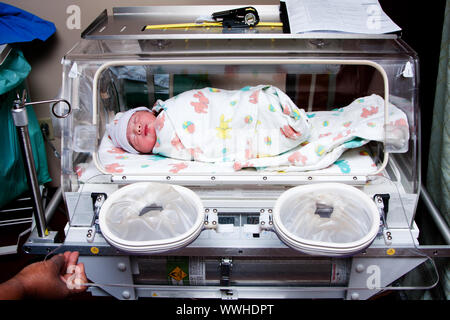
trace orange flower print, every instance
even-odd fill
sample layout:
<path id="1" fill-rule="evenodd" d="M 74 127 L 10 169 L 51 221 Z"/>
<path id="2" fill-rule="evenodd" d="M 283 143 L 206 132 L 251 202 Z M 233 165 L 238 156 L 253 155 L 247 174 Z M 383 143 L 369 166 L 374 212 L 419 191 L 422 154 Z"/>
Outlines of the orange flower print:
<path id="1" fill-rule="evenodd" d="M 155 126 L 154 126 L 156 131 L 162 131 L 160 130 L 164 127 L 165 119 L 165 115 L 164 113 L 160 113 L 162 114 L 156 118 L 155 122 Z"/>
<path id="2" fill-rule="evenodd" d="M 307 158 L 307 157 L 303 155 L 298 151 L 296 152 L 295 152 L 291 155 L 288 157 L 288 161 L 293 164 L 300 162 L 304 165 L 306 164 Z"/>
<path id="3" fill-rule="evenodd" d="M 193 96 L 199 100 L 198 102 L 193 102 L 189 103 L 194 107 L 195 112 L 200 113 L 207 113 L 207 112 L 209 101 L 204 95 L 203 92 L 199 91 Z"/>
<path id="4" fill-rule="evenodd" d="M 115 147 L 113 148 L 108 150 L 107 152 L 109 153 L 118 154 L 122 154 L 127 153 L 121 148 Z"/>
<path id="5" fill-rule="evenodd" d="M 370 106 L 369 109 L 365 108 L 362 109 L 363 111 L 361 115 L 362 118 L 366 118 L 377 113 L 378 113 L 379 107 Z"/>
<path id="6" fill-rule="evenodd" d="M 117 163 L 113 163 L 105 166 L 106 171 L 110 173 L 122 173 L 124 169 L 120 168 L 124 166 Z"/>
<path id="7" fill-rule="evenodd" d="M 294 130 L 291 126 L 287 125 L 286 125 L 281 128 L 280 129 L 283 135 L 284 135 L 288 138 L 292 139 L 296 139 L 296 138 L 301 136 L 301 133 L 298 132 Z"/>
<path id="8" fill-rule="evenodd" d="M 171 170 L 168 170 L 172 173 L 177 173 L 182 170 L 188 167 L 185 163 L 177 163 L 173 164 L 169 164 L 173 167 Z"/>
<path id="9" fill-rule="evenodd" d="M 237 171 L 238 171 L 245 167 L 253 167 L 253 164 L 252 164 L 248 162 L 242 163 L 238 162 L 234 162 L 233 167 L 234 170 Z"/>
<path id="10" fill-rule="evenodd" d="M 172 146 L 174 146 L 177 150 L 184 149 L 184 146 L 178 136 L 178 135 L 175 134 L 175 136 L 171 141 Z"/>
<path id="11" fill-rule="evenodd" d="M 256 91 L 250 96 L 249 101 L 250 103 L 257 104 L 258 102 L 259 90 Z"/>

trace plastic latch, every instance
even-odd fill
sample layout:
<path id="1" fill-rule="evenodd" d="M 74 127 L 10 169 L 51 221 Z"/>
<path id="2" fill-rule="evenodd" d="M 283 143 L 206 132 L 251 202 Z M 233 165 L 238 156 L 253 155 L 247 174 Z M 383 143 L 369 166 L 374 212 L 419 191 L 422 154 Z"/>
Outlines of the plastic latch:
<path id="1" fill-rule="evenodd" d="M 403 77 L 408 78 L 410 78 L 414 76 L 413 70 L 411 62 L 407 61 L 409 62 L 406 62 L 405 66 L 402 73 Z"/>
<path id="2" fill-rule="evenodd" d="M 76 61 L 72 66 L 68 74 L 69 77 L 72 78 L 76 78 L 81 74 L 78 71 L 78 67 Z"/>

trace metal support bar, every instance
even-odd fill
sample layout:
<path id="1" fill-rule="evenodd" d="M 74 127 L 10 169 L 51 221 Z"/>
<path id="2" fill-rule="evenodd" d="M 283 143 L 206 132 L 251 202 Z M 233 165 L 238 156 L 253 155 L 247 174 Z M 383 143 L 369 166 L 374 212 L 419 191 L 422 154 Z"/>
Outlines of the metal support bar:
<path id="1" fill-rule="evenodd" d="M 44 210 L 43 207 L 36 170 L 31 144 L 28 127 L 28 121 L 27 112 L 24 104 L 24 100 L 14 100 L 14 107 L 12 110 L 13 119 L 16 126 L 22 152 L 28 184 L 30 189 L 34 209 L 33 213 L 34 213 L 37 231 L 39 237 L 45 237 L 48 233 Z"/>
<path id="2" fill-rule="evenodd" d="M 34 212 L 33 210 L 38 236 L 41 238 L 48 236 L 46 214 L 44 211 L 34 159 L 28 128 L 28 118 L 26 106 L 35 104 L 54 103 L 52 109 L 53 114 L 57 117 L 63 118 L 68 116 L 71 111 L 70 105 L 66 100 L 60 99 L 49 100 L 37 102 L 26 102 L 26 90 L 24 90 L 21 97 L 17 94 L 17 100 L 14 101 L 14 105 L 12 111 L 12 116 L 18 133 L 27 177 L 27 181 L 31 192 L 31 197 L 33 202 Z M 60 102 L 64 102 L 68 105 L 68 110 L 65 114 L 61 115 L 56 114 L 54 107 Z M 53 212 L 49 211 L 49 215 L 53 215 Z"/>
<path id="3" fill-rule="evenodd" d="M 435 223 L 437 227 L 440 231 L 444 238 L 447 244 L 450 244 L 450 231 L 446 221 L 445 220 L 442 216 L 439 210 L 435 205 L 434 202 L 423 185 L 421 185 L 421 192 L 420 194 L 425 204 L 429 210 L 429 212 Z"/>

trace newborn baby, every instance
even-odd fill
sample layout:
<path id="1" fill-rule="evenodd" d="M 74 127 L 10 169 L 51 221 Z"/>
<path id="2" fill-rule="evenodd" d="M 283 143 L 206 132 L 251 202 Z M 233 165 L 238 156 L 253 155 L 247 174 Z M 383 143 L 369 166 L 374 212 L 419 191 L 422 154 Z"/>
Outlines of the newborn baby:
<path id="1" fill-rule="evenodd" d="M 136 108 L 116 115 L 113 122 L 107 125 L 108 134 L 115 145 L 130 153 L 152 153 L 176 159 L 210 162 L 241 161 L 278 155 L 297 146 L 307 139 L 310 133 L 310 125 L 304 110 L 298 108 L 285 93 L 273 86 L 260 85 L 255 87 L 246 87 L 239 90 L 227 90 L 208 88 L 187 91 L 165 101 L 158 100 L 151 110 L 145 107 Z"/>

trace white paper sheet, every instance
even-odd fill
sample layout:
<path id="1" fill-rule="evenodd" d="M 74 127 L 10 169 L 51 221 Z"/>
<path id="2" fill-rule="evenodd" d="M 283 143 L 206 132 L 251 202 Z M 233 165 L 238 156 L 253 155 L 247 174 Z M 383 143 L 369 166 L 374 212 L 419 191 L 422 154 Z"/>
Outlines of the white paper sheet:
<path id="1" fill-rule="evenodd" d="M 340 32 L 370 34 L 382 34 L 401 30 L 383 11 L 377 0 L 285 0 L 286 4 L 291 33 L 316 32 Z"/>

